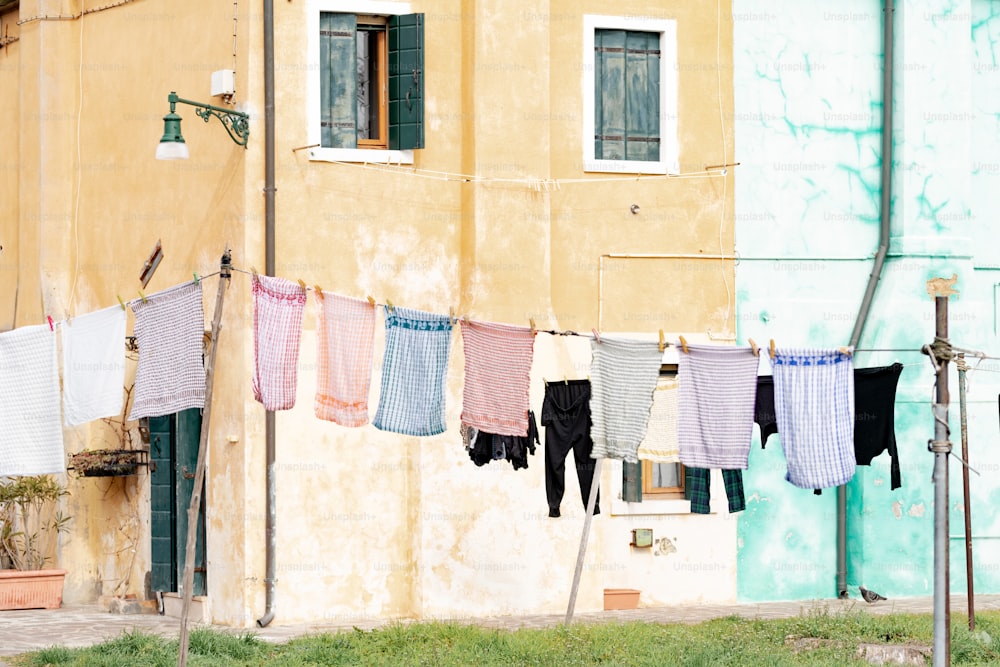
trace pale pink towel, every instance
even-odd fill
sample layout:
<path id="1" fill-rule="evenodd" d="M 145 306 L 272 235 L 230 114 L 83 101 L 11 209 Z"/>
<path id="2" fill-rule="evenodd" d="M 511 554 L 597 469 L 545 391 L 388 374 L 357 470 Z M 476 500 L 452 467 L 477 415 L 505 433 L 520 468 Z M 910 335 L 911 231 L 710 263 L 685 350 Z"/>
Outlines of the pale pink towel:
<path id="1" fill-rule="evenodd" d="M 263 404 L 266 410 L 271 411 L 291 409 L 295 404 L 297 384 L 297 369 L 306 292 L 301 285 L 282 278 L 254 275 L 252 281 L 255 367 L 252 382 L 254 398 Z"/>
<path id="2" fill-rule="evenodd" d="M 463 408 L 460 421 L 487 433 L 514 436 L 527 436 L 528 422 L 530 371 L 533 358 L 534 332 L 529 328 L 503 324 L 461 320 L 465 361 L 465 376 Z"/>
<path id="3" fill-rule="evenodd" d="M 317 388 L 315 402 L 315 413 L 318 418 L 349 427 L 359 427 L 368 423 L 368 399 L 370 387 L 373 352 L 373 340 L 376 317 L 374 305 L 368 301 L 324 292 L 323 298 L 316 300 L 318 313 Z"/>

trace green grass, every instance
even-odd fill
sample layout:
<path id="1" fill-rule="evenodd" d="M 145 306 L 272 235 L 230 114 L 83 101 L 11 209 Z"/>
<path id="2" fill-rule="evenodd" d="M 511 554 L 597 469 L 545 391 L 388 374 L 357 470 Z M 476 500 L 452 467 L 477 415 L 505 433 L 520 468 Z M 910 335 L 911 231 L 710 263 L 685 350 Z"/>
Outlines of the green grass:
<path id="1" fill-rule="evenodd" d="M 861 610 L 843 613 L 818 612 L 794 618 L 752 621 L 733 616 L 697 624 L 614 623 L 513 631 L 493 630 L 470 625 L 439 623 L 393 625 L 379 630 L 310 635 L 282 644 L 270 644 L 254 636 L 197 628 L 190 634 L 189 665 L 197 666 L 245 667 L 263 665 L 287 667 L 356 665 L 406 667 L 528 666 L 547 667 L 597 666 L 758 667 L 867 665 L 855 653 L 860 643 L 933 644 L 933 628 L 931 615 L 904 614 L 872 615 Z M 17 667 L 148 667 L 176 665 L 178 641 L 133 631 L 93 647 L 78 649 L 54 647 L 10 659 Z M 965 616 L 952 615 L 952 665 L 1000 665 L 1000 612 L 978 613 L 976 633 L 969 633 Z M 785 640 L 790 636 L 816 639 L 815 648 L 800 650 Z"/>

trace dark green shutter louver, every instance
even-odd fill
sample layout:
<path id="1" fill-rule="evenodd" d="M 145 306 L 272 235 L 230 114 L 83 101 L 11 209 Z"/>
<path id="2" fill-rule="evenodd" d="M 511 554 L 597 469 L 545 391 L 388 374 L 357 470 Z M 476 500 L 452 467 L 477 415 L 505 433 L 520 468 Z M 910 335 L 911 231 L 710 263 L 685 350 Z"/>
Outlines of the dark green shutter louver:
<path id="1" fill-rule="evenodd" d="M 622 486 L 622 499 L 627 502 L 642 502 L 642 462 L 637 462 L 633 463 L 627 462 L 623 462 L 622 471 L 623 471 Z"/>
<path id="2" fill-rule="evenodd" d="M 424 148 L 424 127 L 423 120 L 424 98 L 424 13 L 390 17 L 388 25 L 389 143 L 389 148 L 397 150 Z"/>
<path id="3" fill-rule="evenodd" d="M 660 93 L 659 69 L 660 63 L 659 34 L 650 32 L 631 32 L 619 30 L 596 30 L 595 35 L 595 159 L 657 161 L 660 155 L 659 103 Z"/>
<path id="4" fill-rule="evenodd" d="M 321 117 L 321 146 L 337 148 L 357 148 L 356 115 L 357 111 L 356 34 L 356 17 L 351 14 L 322 13 L 320 17 Z"/>

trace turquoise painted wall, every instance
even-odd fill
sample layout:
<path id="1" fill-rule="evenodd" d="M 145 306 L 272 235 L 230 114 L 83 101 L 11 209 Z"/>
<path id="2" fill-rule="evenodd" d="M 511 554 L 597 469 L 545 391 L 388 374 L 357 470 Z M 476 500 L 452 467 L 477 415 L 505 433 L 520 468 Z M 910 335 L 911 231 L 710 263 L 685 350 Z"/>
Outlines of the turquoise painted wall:
<path id="1" fill-rule="evenodd" d="M 886 351 L 857 353 L 857 367 L 903 362 L 895 419 L 904 486 L 890 491 L 888 455 L 883 454 L 848 484 L 848 586 L 855 597 L 861 584 L 890 597 L 931 594 L 933 578 L 933 456 L 926 447 L 934 432 L 931 411 L 934 372 L 919 347 L 934 338 L 934 304 L 926 290 L 927 279 L 956 275 L 959 294 L 949 300 L 952 343 L 1000 357 L 996 297 L 1000 288 L 1000 240 L 993 212 L 1000 183 L 1000 31 L 1000 2 L 931 0 L 897 6 L 894 22 L 896 37 L 892 227 L 890 255 L 859 347 Z M 879 236 L 882 111 L 882 7 L 872 0 L 849 0 L 835 4 L 761 0 L 735 0 L 733 9 L 737 170 L 736 212 L 738 338 L 789 346 L 841 346 L 849 341 L 872 266 Z M 818 496 L 788 484 L 779 435 L 761 450 L 756 434 L 745 482 L 748 509 L 738 519 L 738 598 L 747 601 L 836 597 L 836 491 L 830 488 Z M 976 590 L 1000 592 L 1000 527 L 992 509 L 1000 497 L 997 401 L 1000 361 L 982 360 L 970 375 L 968 414 L 971 465 L 982 473 L 971 480 Z M 961 464 L 950 459 L 951 574 L 953 591 L 965 591 Z M 952 369 L 952 442 L 960 453 L 957 375 Z"/>

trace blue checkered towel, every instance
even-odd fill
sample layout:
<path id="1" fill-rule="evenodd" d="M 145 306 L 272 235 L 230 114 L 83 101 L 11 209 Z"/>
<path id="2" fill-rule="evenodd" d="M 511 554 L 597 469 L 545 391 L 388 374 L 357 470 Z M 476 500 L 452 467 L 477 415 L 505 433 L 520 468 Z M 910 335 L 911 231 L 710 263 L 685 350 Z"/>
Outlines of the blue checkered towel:
<path id="1" fill-rule="evenodd" d="M 819 489 L 838 486 L 850 481 L 855 474 L 856 464 L 854 448 L 854 392 L 852 359 L 850 355 L 834 349 L 778 349 L 773 363 L 776 421 L 788 468 L 786 479 L 798 488 Z"/>
<path id="2" fill-rule="evenodd" d="M 372 424 L 377 428 L 406 435 L 425 436 L 435 435 L 445 431 L 445 384 L 449 358 L 452 328 L 450 317 L 401 307 L 384 307 L 386 347 L 383 362 L 379 405 Z"/>
<path id="3" fill-rule="evenodd" d="M 751 445 L 759 359 L 749 347 L 698 345 L 687 344 L 688 352 L 678 352 L 678 441 L 681 461 L 686 467 L 711 469 L 746 469 Z"/>

